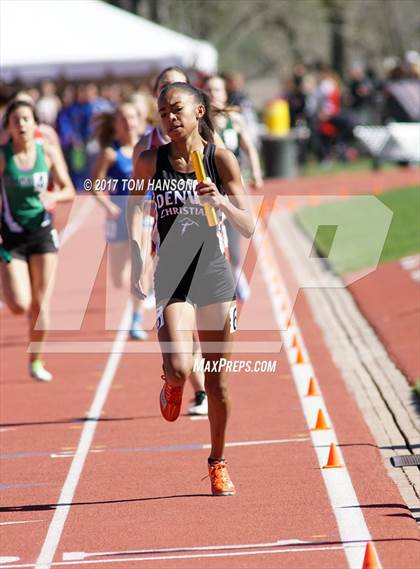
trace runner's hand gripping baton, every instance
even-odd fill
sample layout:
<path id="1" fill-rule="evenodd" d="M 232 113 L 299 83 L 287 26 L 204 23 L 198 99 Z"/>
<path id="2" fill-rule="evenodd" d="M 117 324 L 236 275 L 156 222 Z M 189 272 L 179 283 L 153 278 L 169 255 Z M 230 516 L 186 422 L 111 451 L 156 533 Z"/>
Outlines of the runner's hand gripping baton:
<path id="1" fill-rule="evenodd" d="M 207 177 L 206 174 L 203 162 L 202 157 L 199 151 L 195 150 L 192 153 L 192 160 L 197 181 L 200 182 L 205 181 Z M 204 207 L 205 212 L 208 224 L 211 228 L 217 225 L 217 217 L 215 209 L 209 204 L 205 203 L 203 207 Z"/>

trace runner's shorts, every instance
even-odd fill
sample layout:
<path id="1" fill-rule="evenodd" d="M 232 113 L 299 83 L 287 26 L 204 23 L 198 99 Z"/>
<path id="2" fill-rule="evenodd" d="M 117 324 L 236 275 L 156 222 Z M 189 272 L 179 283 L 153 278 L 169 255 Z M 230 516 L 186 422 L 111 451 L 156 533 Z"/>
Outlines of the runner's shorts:
<path id="1" fill-rule="evenodd" d="M 56 253 L 59 247 L 59 241 L 56 229 L 50 225 L 44 228 L 40 228 L 34 231 L 25 231 L 21 233 L 14 233 L 9 231 L 6 226 L 2 226 L 1 235 L 3 242 L 3 247 L 10 253 L 13 258 L 19 259 L 27 261 L 31 255 L 37 254 Z"/>
<path id="2" fill-rule="evenodd" d="M 164 260 L 160 257 L 157 266 L 154 279 L 155 285 L 156 304 L 178 301 L 188 302 L 199 307 L 216 303 L 229 302 L 235 300 L 235 284 L 229 262 L 222 254 L 208 260 L 201 259 L 199 253 L 188 266 L 184 271 L 180 264 L 169 259 Z"/>

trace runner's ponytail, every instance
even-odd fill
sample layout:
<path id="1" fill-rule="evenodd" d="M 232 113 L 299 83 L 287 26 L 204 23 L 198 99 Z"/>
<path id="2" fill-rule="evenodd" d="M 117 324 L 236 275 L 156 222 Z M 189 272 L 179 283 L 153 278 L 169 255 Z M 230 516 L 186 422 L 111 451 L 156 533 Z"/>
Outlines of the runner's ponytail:
<path id="1" fill-rule="evenodd" d="M 95 116 L 93 120 L 94 130 L 94 136 L 98 141 L 102 149 L 106 148 L 112 145 L 116 137 L 115 125 L 115 121 L 116 111 L 112 112 L 105 112 L 99 113 Z"/>

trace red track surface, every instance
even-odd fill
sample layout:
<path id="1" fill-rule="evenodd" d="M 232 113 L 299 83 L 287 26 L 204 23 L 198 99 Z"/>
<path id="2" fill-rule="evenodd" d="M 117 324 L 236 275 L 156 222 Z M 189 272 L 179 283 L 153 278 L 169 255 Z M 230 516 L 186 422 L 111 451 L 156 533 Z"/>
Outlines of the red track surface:
<path id="1" fill-rule="evenodd" d="M 362 312 L 373 326 L 379 337 L 396 364 L 413 385 L 420 377 L 420 359 L 418 347 L 420 343 L 419 284 L 413 280 L 408 271 L 402 268 L 399 261 L 393 261 L 379 265 L 375 271 L 350 285 L 349 288 L 356 300 Z M 355 274 L 350 274 L 345 276 L 345 281 L 354 281 Z"/>
<path id="2" fill-rule="evenodd" d="M 105 567 L 231 568 L 339 569 L 348 565 L 341 544 L 341 540 L 284 351 L 274 356 L 278 363 L 276 374 L 232 374 L 230 381 L 233 410 L 228 435 L 228 442 L 283 440 L 287 442 L 227 448 L 226 454 L 239 495 L 232 498 L 211 498 L 208 479 L 200 480 L 206 473 L 207 449 L 173 449 L 173 445 L 202 445 L 210 441 L 207 420 L 193 421 L 184 415 L 174 424 L 166 424 L 159 415 L 160 361 L 159 354 L 123 354 L 75 493 L 54 560 L 61 561 L 63 553 L 81 551 L 89 553 L 122 552 L 117 555 L 88 557 L 90 568 L 101 569 Z M 1 382 L 1 522 L 26 522 L 1 526 L 1 556 L 15 556 L 21 559 L 6 566 L 36 562 L 73 457 L 88 410 L 109 355 L 105 354 L 50 354 L 45 358 L 55 377 L 51 384 L 40 385 L 27 378 L 25 348 L 25 318 L 10 317 L 3 309 Z M 418 568 L 419 538 L 416 524 L 387 472 L 366 424 L 333 363 L 302 293 L 294 309 L 330 414 L 357 496 L 384 569 Z M 241 550 L 247 555 L 157 560 L 160 555 L 127 555 L 122 553 L 131 550 L 214 546 L 212 552 L 188 551 L 183 555 L 221 554 L 216 546 L 266 543 L 294 539 L 318 543 L 308 547 L 296 545 L 278 547 L 276 553 L 265 553 L 263 548 Z M 51 339 L 62 340 L 112 339 L 115 334 L 104 331 L 103 317 L 105 272 L 102 265 L 81 331 L 52 333 Z M 266 287 L 258 274 L 246 310 L 248 320 L 265 313 L 268 326 L 252 335 L 253 342 L 279 340 Z M 278 249 L 278 266 L 290 286 L 292 272 Z M 273 359 L 272 354 L 257 354 L 255 359 Z M 80 272 L 74 282 L 83 274 L 83 255 L 80 251 Z M 238 354 L 237 358 L 252 359 L 248 354 Z M 82 561 L 69 567 L 85 567 Z"/>

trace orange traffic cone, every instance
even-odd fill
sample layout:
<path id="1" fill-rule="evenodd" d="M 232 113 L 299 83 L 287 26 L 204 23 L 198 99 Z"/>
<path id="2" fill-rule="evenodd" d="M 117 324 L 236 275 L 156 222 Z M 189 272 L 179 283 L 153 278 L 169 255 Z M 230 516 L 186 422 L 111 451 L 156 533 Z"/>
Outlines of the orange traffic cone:
<path id="1" fill-rule="evenodd" d="M 310 380 L 307 393 L 306 395 L 307 397 L 314 396 L 319 396 L 319 392 L 315 381 L 313 377 L 311 377 Z"/>
<path id="2" fill-rule="evenodd" d="M 325 430 L 329 430 L 331 429 L 328 425 L 325 419 L 322 409 L 319 409 L 318 413 L 315 428 L 311 429 L 312 431 Z"/>
<path id="3" fill-rule="evenodd" d="M 349 192 L 348 188 L 343 188 L 340 192 L 340 198 L 343 199 L 347 199 L 349 196 Z"/>
<path id="4" fill-rule="evenodd" d="M 305 363 L 304 360 L 302 353 L 300 348 L 298 347 L 297 351 L 296 364 L 301 364 Z"/>
<path id="5" fill-rule="evenodd" d="M 379 565 L 375 549 L 372 543 L 367 543 L 365 553 L 362 569 L 379 569 Z"/>
<path id="6" fill-rule="evenodd" d="M 331 443 L 330 448 L 327 464 L 322 467 L 325 468 L 339 468 L 344 466 L 342 465 L 340 459 L 339 454 L 334 443 Z"/>
<path id="7" fill-rule="evenodd" d="M 291 346 L 294 348 L 299 348 L 299 346 L 296 334 L 295 335 L 294 333 L 292 342 Z"/>
<path id="8" fill-rule="evenodd" d="M 289 329 L 292 325 L 292 317 L 291 315 L 287 322 L 287 328 Z"/>

